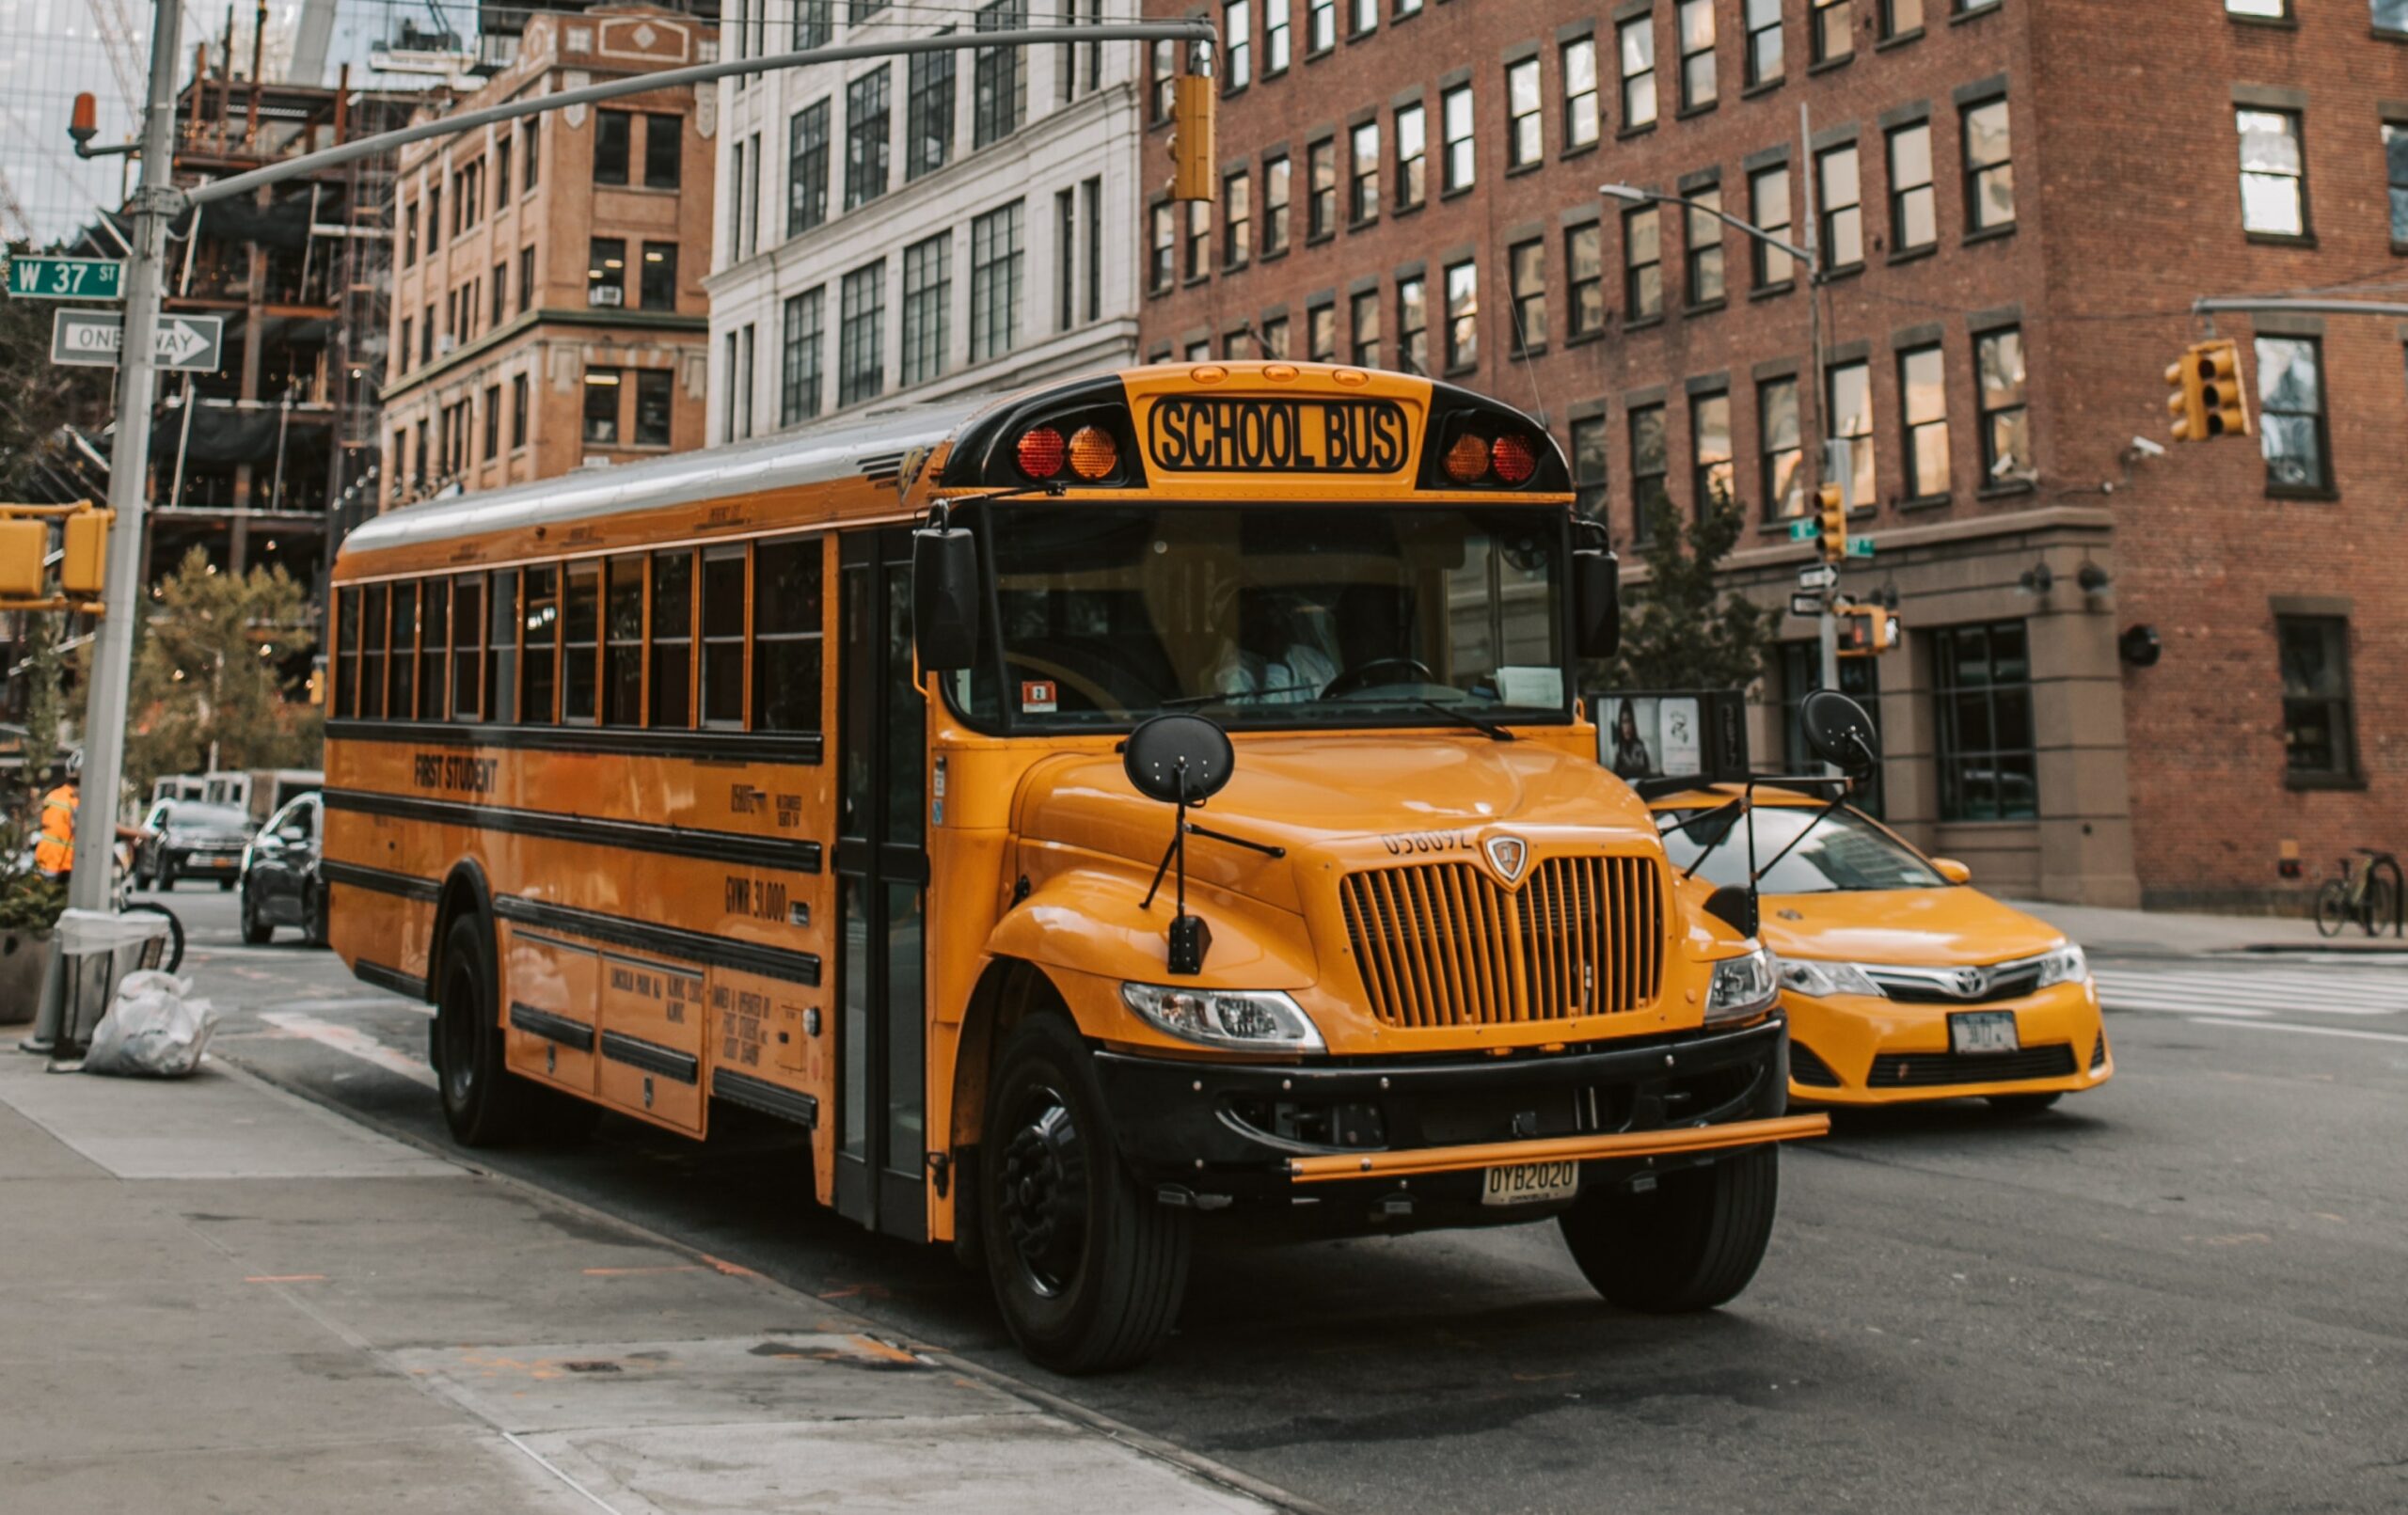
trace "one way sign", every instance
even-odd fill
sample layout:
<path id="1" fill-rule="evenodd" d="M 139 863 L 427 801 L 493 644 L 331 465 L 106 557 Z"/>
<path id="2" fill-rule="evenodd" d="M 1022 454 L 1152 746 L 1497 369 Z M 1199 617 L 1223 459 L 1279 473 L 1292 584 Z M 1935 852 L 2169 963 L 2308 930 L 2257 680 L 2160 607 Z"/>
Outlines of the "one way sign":
<path id="1" fill-rule="evenodd" d="M 54 365 L 116 367 L 123 342 L 123 316 L 115 311 L 63 307 L 55 312 L 50 357 Z M 223 352 L 223 318 L 219 316 L 161 313 L 154 347 L 154 362 L 160 369 L 213 372 L 221 368 Z"/>

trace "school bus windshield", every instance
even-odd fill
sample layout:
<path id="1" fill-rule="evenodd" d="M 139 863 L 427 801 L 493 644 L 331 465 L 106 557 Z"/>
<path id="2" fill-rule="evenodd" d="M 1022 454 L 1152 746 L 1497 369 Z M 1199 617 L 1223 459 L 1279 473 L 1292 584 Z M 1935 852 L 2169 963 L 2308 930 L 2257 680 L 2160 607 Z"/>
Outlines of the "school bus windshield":
<path id="1" fill-rule="evenodd" d="M 1355 726 L 1434 719 L 1433 704 L 1481 718 L 1561 718 L 1568 714 L 1560 610 L 1565 519 L 1558 507 L 1100 504 L 1051 502 L 991 504 L 976 523 L 996 581 L 1001 643 L 976 671 L 955 676 L 954 700 L 972 719 L 996 717 L 999 677 L 1016 727 L 1120 727 L 1164 710 L 1193 710 L 1239 726 Z"/>

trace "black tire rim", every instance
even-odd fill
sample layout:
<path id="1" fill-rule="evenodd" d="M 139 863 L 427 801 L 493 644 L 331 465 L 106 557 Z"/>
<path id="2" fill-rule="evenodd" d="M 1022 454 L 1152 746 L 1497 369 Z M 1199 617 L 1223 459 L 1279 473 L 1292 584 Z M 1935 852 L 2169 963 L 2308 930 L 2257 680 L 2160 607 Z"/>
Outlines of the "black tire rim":
<path id="1" fill-rule="evenodd" d="M 1038 1085 L 1024 1093 L 1006 1143 L 998 1177 L 996 1205 L 1010 1248 L 1014 1270 L 1023 1286 L 1043 1299 L 1058 1298 L 1075 1286 L 1083 1265 L 1088 1228 L 1087 1154 L 1069 1100 L 1050 1086 Z"/>
<path id="2" fill-rule="evenodd" d="M 476 1075 L 474 1066 L 477 1036 L 481 1022 L 481 999 L 473 965 L 456 957 L 445 975 L 445 989 L 440 1013 L 443 1051 L 442 1083 L 446 1102 L 456 1111 L 466 1111 L 473 1096 Z"/>

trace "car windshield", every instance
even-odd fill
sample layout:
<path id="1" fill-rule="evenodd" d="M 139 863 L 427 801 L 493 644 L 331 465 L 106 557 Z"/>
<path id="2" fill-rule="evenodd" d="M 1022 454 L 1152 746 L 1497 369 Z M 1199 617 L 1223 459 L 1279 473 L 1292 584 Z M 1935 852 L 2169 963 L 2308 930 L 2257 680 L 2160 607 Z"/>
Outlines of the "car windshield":
<path id="1" fill-rule="evenodd" d="M 1760 880 L 1762 893 L 1781 894 L 1944 887 L 1946 882 L 1927 862 L 1861 814 L 1843 807 L 1815 823 L 1816 808 L 1760 805 L 1754 810 L 1755 850 L 1759 867 L 1791 844 L 1813 823 L 1813 829 Z M 1704 855 L 1696 876 L 1719 886 L 1746 886 L 1748 872 L 1748 837 L 1736 805 L 1687 829 L 1664 835 L 1666 850 L 1674 867 L 1685 871 Z M 1702 808 L 1658 813 L 1659 827 L 1707 813 Z"/>
<path id="2" fill-rule="evenodd" d="M 166 825 L 178 829 L 208 831 L 248 831 L 250 824 L 248 814 L 236 807 L 187 802 L 173 806 L 166 814 Z"/>
<path id="3" fill-rule="evenodd" d="M 1124 727 L 1163 710 L 1189 709 L 1238 726 L 1346 726 L 1445 719 L 1433 705 L 1476 720 L 1563 718 L 1569 715 L 1560 628 L 1562 512 L 1549 507 L 1171 506 L 1047 502 L 987 506 L 980 554 L 992 564 L 1001 620 L 1001 698 L 994 651 L 953 679 L 954 701 L 971 716 L 993 718 L 1006 702 L 1017 724 L 1082 729 Z"/>

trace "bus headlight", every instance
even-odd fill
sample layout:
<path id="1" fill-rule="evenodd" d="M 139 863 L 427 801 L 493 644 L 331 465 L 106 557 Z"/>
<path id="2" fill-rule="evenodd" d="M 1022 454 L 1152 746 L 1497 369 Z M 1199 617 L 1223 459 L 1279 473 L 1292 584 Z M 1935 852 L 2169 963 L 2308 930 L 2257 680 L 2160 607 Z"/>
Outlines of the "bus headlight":
<path id="1" fill-rule="evenodd" d="M 1778 984 L 1773 956 L 1760 946 L 1745 955 L 1715 962 L 1703 1018 L 1708 1023 L 1750 1018 L 1770 1008 L 1776 999 Z"/>
<path id="2" fill-rule="evenodd" d="M 2079 983 L 2088 978 L 2086 955 L 2079 945 L 2069 944 L 2040 958 L 2036 987 L 2043 988 L 2063 983 Z"/>
<path id="3" fill-rule="evenodd" d="M 1127 982 L 1120 986 L 1124 1002 L 1145 1020 L 1173 1036 L 1204 1045 L 1247 1050 L 1323 1051 L 1323 1039 L 1313 1022 L 1286 992 L 1264 990 L 1219 990 Z"/>

